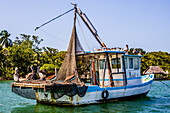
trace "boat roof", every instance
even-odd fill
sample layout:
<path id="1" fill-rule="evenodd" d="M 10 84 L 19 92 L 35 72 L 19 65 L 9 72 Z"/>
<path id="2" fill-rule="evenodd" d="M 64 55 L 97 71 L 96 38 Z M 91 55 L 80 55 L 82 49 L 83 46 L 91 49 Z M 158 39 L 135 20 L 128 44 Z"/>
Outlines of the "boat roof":
<path id="1" fill-rule="evenodd" d="M 88 51 L 77 53 L 75 54 L 77 55 L 81 55 L 79 56 L 83 55 L 87 55 L 100 54 L 106 53 L 115 54 L 123 54 L 123 56 L 128 57 L 143 57 L 143 55 L 128 55 L 124 54 L 127 52 L 123 51 L 110 51 L 106 50 L 102 51 L 98 51 L 94 50 L 95 51 Z"/>
<path id="2" fill-rule="evenodd" d="M 102 51 L 87 51 L 84 53 L 112 53 L 125 54 L 127 52 L 121 51 L 109 51 L 106 50 Z"/>
<path id="3" fill-rule="evenodd" d="M 94 50 L 96 51 L 88 51 L 77 53 L 75 54 L 78 55 L 86 55 L 93 54 L 97 54 L 110 53 L 121 54 L 125 54 L 127 52 L 121 51 L 107 51 L 109 50 L 98 51 Z"/>
<path id="4" fill-rule="evenodd" d="M 143 55 L 124 55 L 122 56 L 129 57 L 143 57 Z"/>

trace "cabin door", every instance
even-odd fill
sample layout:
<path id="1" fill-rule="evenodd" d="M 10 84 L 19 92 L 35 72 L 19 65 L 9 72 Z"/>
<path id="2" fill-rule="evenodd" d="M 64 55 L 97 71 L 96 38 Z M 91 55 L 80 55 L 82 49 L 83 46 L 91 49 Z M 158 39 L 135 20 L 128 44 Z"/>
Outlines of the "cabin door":
<path id="1" fill-rule="evenodd" d="M 104 74 L 105 74 L 104 86 L 109 86 L 110 84 L 109 79 L 109 75 L 107 63 L 105 61 L 107 60 L 103 59 L 100 59 L 99 62 L 99 69 L 100 81 L 100 85 L 102 85 L 103 79 Z M 105 71 L 106 72 L 104 72 L 104 71 Z"/>
<path id="2" fill-rule="evenodd" d="M 125 66 L 126 70 L 127 78 L 131 78 L 140 77 L 140 58 L 136 57 L 125 57 Z"/>

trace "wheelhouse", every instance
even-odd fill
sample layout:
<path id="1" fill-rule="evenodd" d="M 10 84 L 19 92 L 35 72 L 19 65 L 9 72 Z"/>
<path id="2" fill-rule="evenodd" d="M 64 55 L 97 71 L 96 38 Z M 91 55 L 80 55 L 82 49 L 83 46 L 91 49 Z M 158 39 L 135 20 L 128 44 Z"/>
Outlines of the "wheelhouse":
<path id="1" fill-rule="evenodd" d="M 124 86 L 128 84 L 128 80 L 134 78 L 141 77 L 140 70 L 141 59 L 142 55 L 126 55 L 124 51 L 109 51 L 105 50 L 107 51 L 92 51 L 86 52 L 82 55 L 86 55 L 89 56 L 90 64 L 90 70 L 89 70 L 91 78 L 91 85 L 97 85 L 105 87 L 115 86 L 114 87 Z"/>

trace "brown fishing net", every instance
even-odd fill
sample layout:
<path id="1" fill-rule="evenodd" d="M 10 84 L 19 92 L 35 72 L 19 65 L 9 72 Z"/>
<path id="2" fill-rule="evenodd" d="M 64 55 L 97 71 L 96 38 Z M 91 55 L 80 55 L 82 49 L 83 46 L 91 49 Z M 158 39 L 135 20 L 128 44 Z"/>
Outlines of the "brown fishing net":
<path id="1" fill-rule="evenodd" d="M 84 52 L 84 50 L 81 45 L 77 35 L 75 23 L 75 18 L 74 20 L 74 24 L 71 37 L 67 51 L 67 53 L 61 67 L 60 68 L 60 69 L 57 75 L 57 79 L 55 80 L 63 81 L 69 76 L 74 75 L 72 74 L 76 75 L 76 78 L 71 82 L 76 83 L 81 83 L 80 78 L 81 77 L 79 77 L 77 72 L 75 72 L 75 69 L 77 69 L 76 54 L 76 52 Z"/>

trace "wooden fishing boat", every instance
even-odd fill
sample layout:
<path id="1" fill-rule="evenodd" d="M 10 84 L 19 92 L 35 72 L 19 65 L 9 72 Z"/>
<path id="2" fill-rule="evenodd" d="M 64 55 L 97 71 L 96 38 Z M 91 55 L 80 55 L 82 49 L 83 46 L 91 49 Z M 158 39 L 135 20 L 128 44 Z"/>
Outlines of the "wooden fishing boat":
<path id="1" fill-rule="evenodd" d="M 87 17 L 75 4 L 75 7 L 63 14 L 69 13 L 71 10 L 75 10 L 74 20 L 74 24 L 71 37 L 66 56 L 61 67 L 57 74 L 56 80 L 52 81 L 48 80 L 44 81 L 36 80 L 28 80 L 19 82 L 15 82 L 11 84 L 12 90 L 15 93 L 26 98 L 31 99 L 36 99 L 38 103 L 61 105 L 66 105 L 73 106 L 98 103 L 111 102 L 122 99 L 127 99 L 145 96 L 150 91 L 151 85 L 153 81 L 154 75 L 152 74 L 141 76 L 140 71 L 141 59 L 142 55 L 128 55 L 127 53 L 128 49 L 124 51 L 122 49 L 108 48 L 106 46 L 101 40 L 98 35 L 96 30 Z M 76 28 L 76 14 L 78 14 L 82 19 L 101 46 L 101 49 L 97 49 L 93 51 L 87 51 L 85 52 L 81 45 L 77 35 Z M 81 59 L 89 61 L 85 65 L 90 68 L 86 68 L 85 72 L 88 72 L 90 77 L 90 83 L 86 83 L 81 79 L 82 75 L 79 70 L 81 67 L 77 62 Z M 37 28 L 37 29 L 52 21 L 50 21 Z M 82 61 L 85 63 L 87 61 Z"/>

